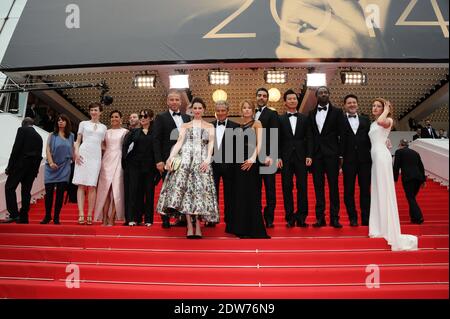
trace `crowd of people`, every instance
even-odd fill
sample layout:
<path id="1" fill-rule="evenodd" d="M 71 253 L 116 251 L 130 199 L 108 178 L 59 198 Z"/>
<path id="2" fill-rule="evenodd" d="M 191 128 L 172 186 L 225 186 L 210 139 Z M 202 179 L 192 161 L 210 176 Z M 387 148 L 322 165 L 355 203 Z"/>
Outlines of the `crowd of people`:
<path id="1" fill-rule="evenodd" d="M 256 90 L 255 98 L 240 102 L 241 122 L 237 123 L 228 118 L 229 106 L 226 101 L 218 101 L 215 106 L 216 120 L 209 124 L 203 117 L 207 107 L 201 98 L 195 97 L 189 106 L 190 116 L 181 113 L 182 98 L 180 91 L 170 90 L 167 96 L 167 110 L 155 116 L 151 108 L 129 115 L 129 129 L 123 128 L 123 115 L 118 109 L 110 112 L 110 129 L 99 121 L 104 106 L 93 102 L 89 107 L 90 120 L 80 122 L 76 138 L 71 131 L 71 122 L 65 114 L 58 115 L 46 146 L 45 185 L 46 195 L 45 202 L 46 214 L 41 224 L 59 224 L 64 191 L 70 183 L 77 185 L 78 223 L 92 225 L 94 221 L 102 221 L 105 226 L 114 225 L 118 220 L 129 226 L 144 225 L 150 227 L 154 222 L 154 211 L 160 214 L 163 228 L 172 228 L 171 217 L 186 227 L 186 236 L 190 239 L 202 238 L 201 226 L 212 227 L 219 223 L 219 185 L 222 178 L 225 231 L 241 238 L 270 238 L 266 229 L 274 227 L 274 215 L 276 204 L 276 190 L 275 173 L 281 171 L 286 227 L 307 227 L 308 206 L 307 181 L 308 172 L 312 174 L 315 193 L 315 222 L 312 226 L 318 228 L 326 226 L 325 180 L 329 193 L 329 226 L 341 229 L 338 179 L 341 169 L 344 177 L 344 201 L 351 227 L 369 226 L 369 237 L 384 237 L 394 250 L 417 250 L 417 237 L 401 234 L 395 184 L 401 170 L 403 183 L 410 205 L 411 223 L 421 224 L 424 220 L 415 198 L 421 186 L 425 185 L 423 166 L 417 153 L 407 148 L 407 141 L 402 141 L 402 150 L 396 158 L 394 168 L 388 145 L 388 136 L 393 126 L 393 106 L 389 101 L 379 98 L 375 99 L 372 106 L 373 121 L 359 112 L 357 96 L 351 94 L 344 97 L 343 108 L 333 106 L 330 101 L 331 91 L 326 87 L 319 87 L 316 92 L 317 103 L 307 115 L 298 112 L 299 101 L 297 92 L 289 90 L 283 94 L 286 112 L 280 115 L 268 105 L 269 93 L 264 87 Z M 23 127 L 19 128 L 7 170 L 8 178 L 5 188 L 10 222 L 28 223 L 29 193 L 41 160 L 42 140 L 32 127 L 32 119 L 25 118 Z M 14 189 L 22 182 L 22 207 L 19 213 Z M 360 191 L 360 217 L 355 202 L 355 184 L 357 178 Z M 162 186 L 155 210 L 154 203 L 156 186 L 161 180 Z M 262 208 L 262 187 L 264 183 L 266 206 Z M 70 168 L 73 160 L 75 164 L 72 181 Z M 56 196 L 54 212 L 52 217 L 54 192 Z M 86 193 L 88 207 L 85 215 L 85 199 Z M 294 176 L 296 185 L 296 194 L 294 194 Z M 294 208 L 294 195 L 298 204 Z"/>

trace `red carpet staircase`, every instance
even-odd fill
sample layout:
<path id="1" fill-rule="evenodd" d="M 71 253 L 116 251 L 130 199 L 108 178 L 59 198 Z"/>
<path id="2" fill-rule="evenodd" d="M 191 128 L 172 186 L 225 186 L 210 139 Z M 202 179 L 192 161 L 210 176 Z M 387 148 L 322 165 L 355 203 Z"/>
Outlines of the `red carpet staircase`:
<path id="1" fill-rule="evenodd" d="M 419 235 L 419 250 L 414 252 L 392 252 L 384 239 L 368 239 L 368 227 L 349 227 L 341 193 L 341 230 L 327 226 L 321 229 L 285 228 L 280 176 L 277 179 L 277 203 L 275 228 L 269 230 L 270 240 L 241 240 L 225 234 L 223 222 L 215 228 L 203 228 L 203 240 L 186 240 L 184 228 L 161 229 L 159 216 L 155 216 L 156 223 L 151 227 L 126 227 L 119 224 L 113 227 L 77 225 L 77 209 L 75 204 L 64 205 L 61 217 L 62 225 L 39 225 L 44 213 L 43 199 L 33 206 L 28 225 L 0 224 L 0 298 L 255 298 L 448 298 L 449 229 L 448 190 L 430 181 L 417 197 L 424 213 L 425 223 L 421 225 L 409 224 L 408 207 L 400 182 L 397 186 L 402 233 Z M 309 223 L 314 223 L 314 192 L 311 177 L 309 176 Z M 378 288 L 366 284 L 373 272 L 371 265 L 378 265 L 380 284 Z"/>

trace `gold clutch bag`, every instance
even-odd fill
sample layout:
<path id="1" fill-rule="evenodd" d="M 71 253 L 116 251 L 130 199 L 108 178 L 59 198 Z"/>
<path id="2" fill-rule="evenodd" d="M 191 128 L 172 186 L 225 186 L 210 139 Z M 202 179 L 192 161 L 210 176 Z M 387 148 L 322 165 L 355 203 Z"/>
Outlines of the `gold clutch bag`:
<path id="1" fill-rule="evenodd" d="M 174 171 L 178 170 L 181 165 L 181 161 L 182 161 L 180 156 L 177 156 L 173 158 L 171 165 L 171 170 Z"/>

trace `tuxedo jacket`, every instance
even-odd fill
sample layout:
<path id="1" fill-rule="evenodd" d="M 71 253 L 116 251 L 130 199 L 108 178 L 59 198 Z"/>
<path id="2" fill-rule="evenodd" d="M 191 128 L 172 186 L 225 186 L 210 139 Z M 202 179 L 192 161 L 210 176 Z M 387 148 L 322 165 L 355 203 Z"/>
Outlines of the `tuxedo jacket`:
<path id="1" fill-rule="evenodd" d="M 264 155 L 269 156 L 271 144 L 270 141 L 270 129 L 273 128 L 278 129 L 279 127 L 278 113 L 275 111 L 266 106 L 262 112 L 261 113 L 258 120 L 261 122 L 262 126 L 265 130 L 264 129 L 265 134 L 263 134 L 263 143 L 264 143 L 266 147 L 265 154 L 261 154 Z"/>
<path id="2" fill-rule="evenodd" d="M 328 112 L 321 133 L 319 131 L 316 121 L 317 107 L 309 112 L 308 119 L 308 125 L 313 142 L 313 150 L 312 152 L 313 158 L 330 157 L 336 157 L 343 156 L 343 150 L 340 141 L 340 137 L 342 134 L 342 110 L 334 107 L 330 103 Z"/>
<path id="3" fill-rule="evenodd" d="M 226 162 L 226 156 L 227 152 L 233 151 L 232 152 L 233 155 L 232 160 L 234 164 L 236 157 L 235 151 L 236 153 L 236 141 L 234 133 L 233 135 L 233 130 L 241 126 L 237 123 L 228 119 L 226 125 L 226 129 L 221 142 L 220 147 L 218 147 L 217 143 L 217 139 L 214 140 L 214 155 L 221 154 L 222 160 L 221 162 L 216 164 L 225 164 Z M 233 142 L 232 146 L 232 150 L 228 150 L 226 147 L 226 142 L 228 133 L 229 134 L 231 134 Z M 216 120 L 212 122 L 213 125 L 216 130 L 217 126 L 218 121 Z M 217 131 L 216 134 L 217 136 Z"/>
<path id="4" fill-rule="evenodd" d="M 179 134 L 176 124 L 169 111 L 165 111 L 157 115 L 154 121 L 153 126 L 153 133 L 154 135 L 153 146 L 155 157 L 155 163 L 164 162 L 167 160 L 170 155 L 171 148 L 176 144 Z M 184 123 L 191 121 L 191 119 L 188 115 L 182 114 L 182 119 Z M 175 139 L 171 139 L 171 134 L 174 129 L 176 130 L 176 134 L 172 137 Z"/>
<path id="5" fill-rule="evenodd" d="M 394 166 L 394 180 L 397 181 L 399 176 L 399 170 L 401 170 L 402 180 L 404 182 L 409 182 L 414 180 L 418 181 L 422 183 L 426 180 L 424 168 L 420 155 L 415 151 L 407 147 L 399 148 L 395 153 Z"/>
<path id="6" fill-rule="evenodd" d="M 359 122 L 359 126 L 356 135 L 350 125 L 350 124 L 346 114 L 343 114 L 342 119 L 342 134 L 341 139 L 343 154 L 344 163 L 367 163 L 371 162 L 371 156 L 370 152 L 371 148 L 371 144 L 370 139 L 368 134 L 369 132 L 371 123 L 369 117 L 362 115 L 358 115 Z"/>
<path id="7" fill-rule="evenodd" d="M 20 170 L 27 169 L 31 169 L 33 174 L 37 175 L 42 158 L 43 144 L 42 138 L 31 125 L 30 127 L 22 127 L 18 128 L 15 140 L 6 170 L 9 176 Z"/>
<path id="8" fill-rule="evenodd" d="M 421 130 L 421 138 L 438 138 L 438 135 L 437 135 L 435 130 L 433 129 L 435 128 L 431 128 L 433 135 L 434 136 L 430 135 L 429 131 L 427 127 L 423 127 Z"/>
<path id="9" fill-rule="evenodd" d="M 299 159 L 303 160 L 307 157 L 312 157 L 313 145 L 313 141 L 310 135 L 310 131 L 307 126 L 308 117 L 300 113 L 297 113 L 297 122 L 295 131 L 293 133 L 288 114 L 286 113 L 279 117 L 279 157 L 284 161 L 288 161 L 295 152 Z"/>

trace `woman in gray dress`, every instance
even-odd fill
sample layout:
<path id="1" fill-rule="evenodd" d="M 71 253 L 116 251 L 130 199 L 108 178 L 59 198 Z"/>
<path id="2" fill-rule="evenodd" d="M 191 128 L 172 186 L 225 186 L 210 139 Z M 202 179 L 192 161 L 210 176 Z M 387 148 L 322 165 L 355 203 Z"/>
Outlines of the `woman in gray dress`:
<path id="1" fill-rule="evenodd" d="M 56 196 L 53 223 L 60 224 L 59 217 L 63 202 L 64 193 L 70 180 L 71 168 L 71 164 L 73 159 L 74 139 L 74 135 L 71 131 L 71 124 L 70 120 L 65 114 L 61 114 L 57 118 L 54 129 L 54 132 L 50 133 L 47 143 L 46 150 L 47 162 L 45 166 L 45 188 L 46 192 L 45 199 L 45 216 L 40 224 L 48 224 L 52 219 L 51 213 L 53 205 L 54 192 L 56 188 Z"/>
<path id="2" fill-rule="evenodd" d="M 212 155 L 214 146 L 215 133 L 213 125 L 203 120 L 202 116 L 207 107 L 201 98 L 193 98 L 192 103 L 193 120 L 182 125 L 177 143 L 174 146 L 166 163 L 166 168 L 169 172 L 163 184 L 157 206 L 157 211 L 161 214 L 178 216 L 182 214 L 187 215 L 187 238 L 201 238 L 200 219 L 209 222 L 218 222 L 219 218 L 215 186 L 211 166 Z M 193 226 L 195 222 L 195 231 Z"/>

